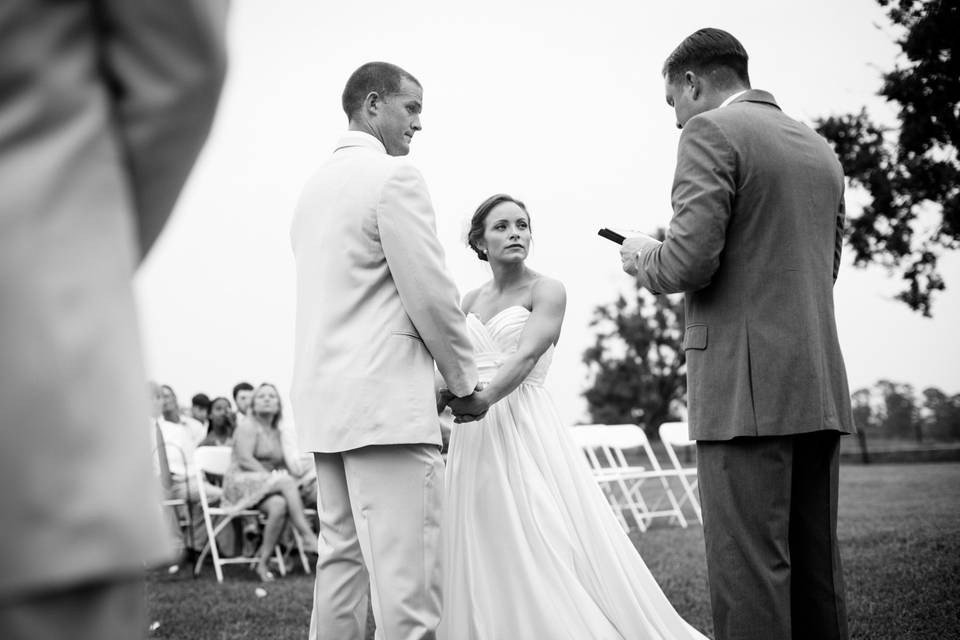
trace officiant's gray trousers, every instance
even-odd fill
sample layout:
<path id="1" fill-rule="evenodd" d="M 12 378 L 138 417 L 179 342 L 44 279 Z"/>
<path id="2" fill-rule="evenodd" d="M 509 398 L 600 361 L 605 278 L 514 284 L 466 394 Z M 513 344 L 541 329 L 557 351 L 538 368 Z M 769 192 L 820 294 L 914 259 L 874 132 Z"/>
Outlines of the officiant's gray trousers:
<path id="1" fill-rule="evenodd" d="M 365 640 L 369 592 L 379 640 L 434 640 L 441 610 L 440 511 L 443 495 L 443 462 L 437 445 L 411 444 L 370 446 L 341 453 L 314 453 L 317 474 L 320 539 L 309 640 Z"/>
<path id="2" fill-rule="evenodd" d="M 844 640 L 848 637 L 843 577 L 836 535 L 840 433 L 833 430 L 776 437 L 741 437 L 726 441 L 697 441 L 699 483 L 715 636 L 717 640 Z"/>

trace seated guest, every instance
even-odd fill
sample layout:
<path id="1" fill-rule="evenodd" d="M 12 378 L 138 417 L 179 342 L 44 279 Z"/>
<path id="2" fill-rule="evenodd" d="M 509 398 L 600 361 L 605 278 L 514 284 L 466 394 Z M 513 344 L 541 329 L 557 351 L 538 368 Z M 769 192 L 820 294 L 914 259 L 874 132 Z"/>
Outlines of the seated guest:
<path id="1" fill-rule="evenodd" d="M 211 402 L 208 396 L 202 392 L 194 395 L 191 401 L 191 417 L 199 422 L 207 429 L 208 427 L 209 415 L 211 407 Z"/>
<path id="2" fill-rule="evenodd" d="M 249 411 L 250 403 L 254 388 L 250 383 L 244 381 L 238 383 L 233 387 L 232 394 L 235 405 L 235 424 L 239 423 L 241 418 L 247 415 Z"/>
<path id="3" fill-rule="evenodd" d="M 268 561 L 287 521 L 302 535 L 304 551 L 316 553 L 317 549 L 317 538 L 306 519 L 301 491 L 305 485 L 313 481 L 305 475 L 299 475 L 300 467 L 299 461 L 291 458 L 290 447 L 284 447 L 284 436 L 280 427 L 282 415 L 279 393 L 273 384 L 263 383 L 252 394 L 249 415 L 240 418 L 234 434 L 233 458 L 224 478 L 224 503 L 239 508 L 258 508 L 268 516 L 257 555 L 259 560 L 256 570 L 261 580 L 266 582 L 275 579 L 268 567 Z"/>
<path id="4" fill-rule="evenodd" d="M 218 397 L 211 402 L 207 435 L 199 446 L 232 446 L 235 426 L 234 417 L 229 399 L 223 397 Z"/>
<path id="5" fill-rule="evenodd" d="M 206 436 L 206 427 L 200 422 L 192 417 L 184 415 L 180 408 L 177 396 L 169 385 L 161 385 L 160 390 L 162 401 L 162 415 L 163 419 L 171 424 L 179 425 L 188 430 L 191 434 L 194 440 L 194 448 L 198 442 Z"/>
<path id="6" fill-rule="evenodd" d="M 162 445 L 170 475 L 170 485 L 166 492 L 169 498 L 186 500 L 190 505 L 193 528 L 185 545 L 188 552 L 199 552 L 207 541 L 206 531 L 199 505 L 199 489 L 195 474 L 193 455 L 203 436 L 199 423 L 180 414 L 177 396 L 169 385 L 153 386 L 156 401 L 160 403 L 162 415 L 156 418 L 152 435 L 157 449 Z M 204 480 L 204 487 L 208 500 L 215 503 L 220 501 L 222 493 L 221 488 Z"/>

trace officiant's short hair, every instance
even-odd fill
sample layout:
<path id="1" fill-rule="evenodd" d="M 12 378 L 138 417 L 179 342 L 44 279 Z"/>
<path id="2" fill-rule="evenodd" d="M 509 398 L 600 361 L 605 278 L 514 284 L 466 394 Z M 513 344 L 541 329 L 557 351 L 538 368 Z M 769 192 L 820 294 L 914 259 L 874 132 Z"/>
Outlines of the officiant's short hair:
<path id="1" fill-rule="evenodd" d="M 393 64 L 385 62 L 368 62 L 361 66 L 351 74 L 347 82 L 342 95 L 342 107 L 348 118 L 352 118 L 362 106 L 364 100 L 369 93 L 376 92 L 382 97 L 398 93 L 401 83 L 404 78 L 422 87 L 420 83 L 412 74 Z"/>
<path id="2" fill-rule="evenodd" d="M 664 64 L 662 73 L 671 83 L 676 81 L 688 70 L 701 74 L 727 71 L 732 73 L 737 80 L 749 87 L 748 62 L 748 55 L 744 47 L 732 34 L 717 28 L 702 28 L 684 39 L 668 57 Z"/>

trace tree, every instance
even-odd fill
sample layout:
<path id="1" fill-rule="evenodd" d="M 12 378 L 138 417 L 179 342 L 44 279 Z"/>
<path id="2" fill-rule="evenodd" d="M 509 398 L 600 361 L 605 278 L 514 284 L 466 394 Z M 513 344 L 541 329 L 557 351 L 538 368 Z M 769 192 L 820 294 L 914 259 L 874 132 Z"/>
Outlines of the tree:
<path id="1" fill-rule="evenodd" d="M 583 361 L 588 367 L 592 385 L 584 392 L 592 422 L 600 424 L 642 423 L 649 436 L 653 436 L 661 423 L 668 419 L 671 400 L 684 398 L 686 392 L 685 361 L 682 347 L 683 325 L 683 302 L 681 296 L 655 296 L 639 287 L 630 302 L 621 294 L 613 304 L 596 307 L 590 326 L 597 330 L 596 343 L 584 352 Z"/>
<path id="2" fill-rule="evenodd" d="M 878 421 L 872 408 L 873 402 L 871 391 L 866 388 L 861 388 L 851 394 L 851 399 L 853 419 L 857 429 L 857 436 L 861 451 L 861 459 L 864 464 L 869 464 L 870 460 L 867 444 L 867 430 L 872 429 L 877 427 Z"/>
<path id="3" fill-rule="evenodd" d="M 848 217 L 847 242 L 854 252 L 854 265 L 880 264 L 901 274 L 907 285 L 896 297 L 925 316 L 931 316 L 933 294 L 947 287 L 938 269 L 938 259 L 942 252 L 960 247 L 960 162 L 957 151 L 960 138 L 960 4 L 954 0 L 878 0 L 893 24 L 905 31 L 896 42 L 906 60 L 884 75 L 879 95 L 899 106 L 898 126 L 894 131 L 874 123 L 865 111 L 816 120 L 816 130 L 833 144 L 851 185 L 865 189 L 870 199 L 859 214 Z"/>
<path id="4" fill-rule="evenodd" d="M 944 440 L 954 440 L 960 437 L 960 393 L 949 397 L 940 389 L 933 387 L 925 388 L 922 393 L 924 400 L 921 410 L 921 415 L 927 435 L 935 439 Z"/>
<path id="5" fill-rule="evenodd" d="M 903 438 L 914 437 L 918 443 L 922 441 L 922 423 L 919 418 L 919 414 L 912 385 L 892 382 L 887 380 L 880 380 L 875 384 L 884 401 L 884 415 L 881 429 L 888 435 Z"/>

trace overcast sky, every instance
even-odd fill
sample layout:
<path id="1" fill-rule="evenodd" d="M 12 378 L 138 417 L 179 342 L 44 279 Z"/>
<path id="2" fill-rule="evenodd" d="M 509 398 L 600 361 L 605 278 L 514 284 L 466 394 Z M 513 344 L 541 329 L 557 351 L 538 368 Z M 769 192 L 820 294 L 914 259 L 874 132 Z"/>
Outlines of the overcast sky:
<path id="1" fill-rule="evenodd" d="M 790 3 L 749 0 L 642 3 L 633 0 L 448 2 L 318 2 L 314 0 L 234 1 L 229 32 L 231 67 L 214 130 L 168 227 L 135 280 L 150 377 L 173 386 L 184 403 L 196 392 L 226 396 L 236 381 L 274 381 L 287 396 L 293 363 L 294 269 L 288 233 L 291 216 L 303 182 L 329 154 L 346 125 L 339 98 L 346 78 L 360 64 L 373 60 L 393 61 L 413 73 L 424 85 L 423 129 L 413 141 L 411 157 L 424 173 L 437 210 L 439 233 L 451 271 L 463 293 L 489 278 L 489 271 L 463 244 L 465 225 L 476 206 L 491 193 L 506 192 L 526 201 L 532 217 L 534 246 L 529 265 L 566 283 L 569 301 L 563 333 L 549 381 L 562 417 L 571 423 L 585 419 L 583 350 L 594 340 L 588 326 L 593 308 L 613 300 L 633 282 L 622 273 L 616 246 L 595 236 L 599 226 L 652 230 L 669 223 L 671 183 L 678 137 L 673 112 L 665 104 L 660 70 L 663 60 L 683 38 L 702 26 L 720 27 L 734 33 L 749 51 L 752 86 L 772 92 L 785 112 L 809 124 L 815 117 L 858 110 L 865 103 L 881 120 L 892 122 L 892 110 L 875 97 L 881 74 L 895 62 L 894 34 L 874 0 L 812 0 Z M 853 390 L 884 378 L 959 392 L 960 261 L 954 255 L 942 261 L 949 291 L 936 297 L 933 319 L 923 318 L 892 299 L 900 284 L 881 269 L 855 270 L 848 250 L 835 290 L 840 337 Z M 857 194 L 850 193 L 847 210 L 856 211 Z"/>

